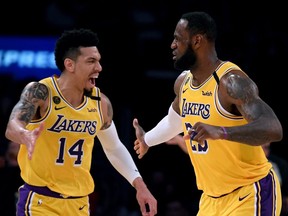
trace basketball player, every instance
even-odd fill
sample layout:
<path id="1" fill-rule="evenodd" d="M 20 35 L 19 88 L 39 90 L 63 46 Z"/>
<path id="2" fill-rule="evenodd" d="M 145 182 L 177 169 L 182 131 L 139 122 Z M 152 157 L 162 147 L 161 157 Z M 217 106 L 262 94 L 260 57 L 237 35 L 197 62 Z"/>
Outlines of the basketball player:
<path id="1" fill-rule="evenodd" d="M 198 190 L 203 191 L 199 205 L 198 216 L 230 216 L 234 215 L 257 216 L 266 216 L 279 215 L 281 207 L 281 193 L 278 178 L 271 168 L 271 163 L 268 162 L 261 145 L 268 142 L 280 141 L 283 135 L 281 124 L 271 107 L 258 96 L 258 87 L 241 68 L 232 62 L 219 60 L 215 49 L 216 31 L 215 21 L 205 12 L 190 12 L 182 15 L 175 28 L 174 39 L 171 45 L 173 52 L 174 67 L 182 72 L 175 81 L 174 88 L 176 96 L 170 107 L 167 115 L 151 130 L 146 133 L 135 118 L 133 122 L 137 138 L 134 147 L 139 159 L 143 157 L 150 147 L 167 141 L 183 131 L 188 152 L 195 171 Z"/>
<path id="2" fill-rule="evenodd" d="M 76 29 L 69 31 L 65 31 L 57 41 L 55 49 L 55 59 L 57 67 L 61 72 L 60 76 L 54 75 L 39 81 L 27 84 L 22 93 L 19 101 L 12 110 L 6 130 L 6 138 L 20 144 L 18 160 L 21 171 L 21 176 L 25 183 L 19 190 L 19 199 L 17 205 L 17 216 L 31 215 L 35 216 L 52 215 L 72 215 L 85 216 L 89 215 L 89 204 L 88 195 L 94 191 L 94 183 L 90 171 L 94 139 L 97 135 L 107 157 L 116 170 L 127 179 L 136 190 L 136 197 L 143 215 L 151 216 L 157 214 L 157 202 L 144 183 L 130 154 L 119 139 L 113 120 L 113 109 L 110 101 L 96 86 L 95 81 L 102 69 L 100 62 L 101 56 L 97 47 L 99 39 L 95 33 L 87 29 Z M 151 210 L 146 212 L 146 207 Z"/>

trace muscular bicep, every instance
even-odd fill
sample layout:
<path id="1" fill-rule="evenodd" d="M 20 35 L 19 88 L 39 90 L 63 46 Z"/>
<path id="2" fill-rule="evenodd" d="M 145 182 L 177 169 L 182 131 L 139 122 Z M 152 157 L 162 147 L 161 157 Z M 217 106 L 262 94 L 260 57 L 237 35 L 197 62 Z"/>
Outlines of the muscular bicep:
<path id="1" fill-rule="evenodd" d="M 34 118 L 38 108 L 44 105 L 48 97 L 49 91 L 48 93 L 48 88 L 43 84 L 36 82 L 31 82 L 24 88 L 21 94 L 20 99 L 13 109 L 10 118 L 10 120 L 14 119 L 15 120 L 23 122 L 27 124 Z"/>
<path id="2" fill-rule="evenodd" d="M 230 73 L 225 76 L 224 83 L 224 88 L 229 99 L 232 105 L 236 107 L 237 111 L 249 122 L 253 121 L 257 119 L 262 115 L 265 108 L 265 104 L 259 96 L 258 89 L 257 85 L 247 76 L 244 74 L 234 73 Z"/>

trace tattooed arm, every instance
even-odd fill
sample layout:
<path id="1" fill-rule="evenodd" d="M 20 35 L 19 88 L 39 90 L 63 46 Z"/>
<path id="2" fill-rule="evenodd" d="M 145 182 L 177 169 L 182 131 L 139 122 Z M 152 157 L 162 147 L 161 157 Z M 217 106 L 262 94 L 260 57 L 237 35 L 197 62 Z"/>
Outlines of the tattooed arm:
<path id="1" fill-rule="evenodd" d="M 7 126 L 5 134 L 6 138 L 20 144 L 24 144 L 27 146 L 29 159 L 31 158 L 34 148 L 35 142 L 39 135 L 43 129 L 43 125 L 36 129 L 32 131 L 26 130 L 26 125 L 33 119 L 41 117 L 41 113 L 47 109 L 46 101 L 48 97 L 48 90 L 46 86 L 40 83 L 36 82 L 28 83 L 21 93 L 20 99 L 17 103 L 12 110 Z"/>
<path id="2" fill-rule="evenodd" d="M 229 73 L 224 76 L 222 82 L 223 94 L 227 96 L 228 106 L 230 107 L 230 111 L 233 112 L 233 106 L 237 107 L 235 112 L 239 111 L 244 118 L 248 121 L 248 124 L 241 126 L 236 127 L 226 128 L 228 135 L 228 140 L 236 141 L 252 145 L 260 145 L 269 142 L 280 141 L 283 135 L 281 123 L 270 106 L 260 98 L 257 85 L 248 77 L 240 71 L 234 71 Z"/>
<path id="3" fill-rule="evenodd" d="M 227 111 L 236 115 L 241 115 L 249 122 L 245 125 L 232 127 L 226 127 L 224 131 L 220 126 L 213 126 L 198 122 L 193 127 L 189 133 L 191 135 L 193 130 L 199 133 L 193 138 L 201 143 L 206 139 L 224 139 L 243 143 L 255 146 L 270 142 L 276 142 L 281 140 L 283 136 L 283 130 L 280 122 L 276 115 L 270 106 L 260 98 L 257 85 L 245 74 L 241 71 L 237 70 L 233 70 L 223 76 L 220 81 L 218 94 L 221 105 Z M 186 136 L 183 138 L 187 139 L 190 137 Z"/>

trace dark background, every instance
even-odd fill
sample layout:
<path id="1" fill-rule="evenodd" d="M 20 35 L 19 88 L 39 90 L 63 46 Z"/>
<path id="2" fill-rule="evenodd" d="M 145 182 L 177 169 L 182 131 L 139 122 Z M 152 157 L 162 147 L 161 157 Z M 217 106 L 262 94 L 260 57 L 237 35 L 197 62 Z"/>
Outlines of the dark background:
<path id="1" fill-rule="evenodd" d="M 285 104 L 287 98 L 285 84 L 288 41 L 287 33 L 287 12 L 283 2 L 279 1 L 255 3 L 251 1 L 214 1 L 210 0 L 194 1 L 185 0 L 171 1 L 133 0 L 109 2 L 101 0 L 96 1 L 78 0 L 58 0 L 33 2 L 29 0 L 20 2 L 10 1 L 1 6 L 0 20 L 2 20 L 0 28 L 0 35 L 39 36 L 45 36 L 49 35 L 58 37 L 64 30 L 79 27 L 90 28 L 98 33 L 101 43 L 99 48 L 102 58 L 103 70 L 96 84 L 111 100 L 114 110 L 114 120 L 121 139 L 133 156 L 138 167 L 149 187 L 158 199 L 160 210 L 159 215 L 163 215 L 168 202 L 177 198 L 189 211 L 190 215 L 194 215 L 198 205 L 199 193 L 195 186 L 193 170 L 189 158 L 176 146 L 161 145 L 150 149 L 148 153 L 142 160 L 138 160 L 133 150 L 133 142 L 135 138 L 132 122 L 134 116 L 138 118 L 144 129 L 148 130 L 167 114 L 168 108 L 174 97 L 173 88 L 174 80 L 180 72 L 174 70 L 170 45 L 173 39 L 174 29 L 182 13 L 190 11 L 202 10 L 211 14 L 216 20 L 218 27 L 218 38 L 216 42 L 218 57 L 222 60 L 229 60 L 239 65 L 258 85 L 260 97 L 272 107 L 282 123 L 284 131 L 284 137 L 282 141 L 272 145 L 272 151 L 283 158 L 288 159 L 287 153 L 284 149 L 287 142 L 286 133 L 287 129 L 286 108 Z M 134 190 L 111 166 L 103 153 L 99 144 L 96 139 L 95 152 L 92 169 L 96 184 L 94 198 L 97 215 L 112 215 L 133 216 L 133 210 L 138 211 Z M 18 100 L 22 89 L 28 80 L 17 81 L 11 80 L 5 76 L 0 77 L 1 81 L 0 89 L 2 99 L 9 94 L 11 106 Z M 4 137 L 5 127 L 11 108 L 1 106 L 1 148 L 3 153 L 7 142 Z"/>

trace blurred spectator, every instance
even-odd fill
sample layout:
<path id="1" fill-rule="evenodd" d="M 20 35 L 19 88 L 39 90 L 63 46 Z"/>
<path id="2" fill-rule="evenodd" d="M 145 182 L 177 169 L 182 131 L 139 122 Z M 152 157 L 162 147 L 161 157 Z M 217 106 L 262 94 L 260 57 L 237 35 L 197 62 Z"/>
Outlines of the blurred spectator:
<path id="1" fill-rule="evenodd" d="M 44 18 L 45 26 L 51 29 L 53 32 L 62 31 L 63 29 L 74 28 L 80 25 L 86 23 L 82 19 L 87 17 L 87 12 L 90 6 L 87 0 L 60 0 L 62 1 L 53 0 L 54 1 L 49 1 L 47 5 L 44 10 Z"/>
<path id="2" fill-rule="evenodd" d="M 17 160 L 17 157 L 20 145 L 11 141 L 8 144 L 7 150 L 5 154 L 5 159 L 4 163 L 5 163 L 4 167 L 0 168 L 0 176 L 1 180 L 0 189 L 0 202 L 2 207 L 1 210 L 1 216 L 15 216 L 16 214 L 16 204 L 18 196 L 18 189 L 23 183 L 23 182 L 20 176 L 20 171 Z"/>
<path id="3" fill-rule="evenodd" d="M 11 167 L 18 167 L 18 164 L 17 157 L 20 146 L 19 144 L 12 141 L 9 141 L 8 144 L 8 148 L 6 152 L 5 157 L 6 166 Z"/>
<path id="4" fill-rule="evenodd" d="M 184 206 L 180 200 L 176 199 L 172 200 L 171 200 L 166 203 L 166 211 L 165 216 L 189 216 L 189 214 L 187 210 Z"/>

